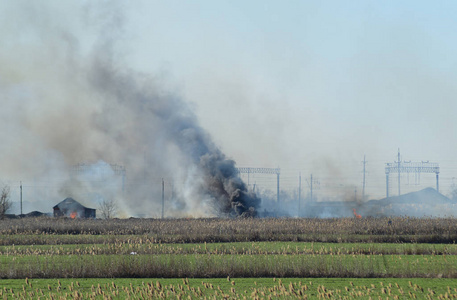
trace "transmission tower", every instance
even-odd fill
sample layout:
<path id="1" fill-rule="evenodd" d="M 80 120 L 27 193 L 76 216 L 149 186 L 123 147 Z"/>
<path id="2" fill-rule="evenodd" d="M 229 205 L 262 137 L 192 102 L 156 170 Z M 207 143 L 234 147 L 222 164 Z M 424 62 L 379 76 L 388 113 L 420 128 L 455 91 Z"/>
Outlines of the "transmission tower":
<path id="1" fill-rule="evenodd" d="M 439 177 L 440 169 L 438 163 L 432 163 L 428 161 L 415 162 L 407 161 L 400 161 L 400 151 L 398 151 L 398 160 L 392 163 L 386 163 L 385 171 L 386 177 L 386 197 L 389 197 L 389 177 L 390 173 L 398 173 L 398 194 L 400 197 L 400 173 L 416 173 L 416 175 L 422 173 L 436 173 L 436 189 L 439 193 Z"/>
<path id="2" fill-rule="evenodd" d="M 243 167 L 239 167 L 241 168 L 236 168 L 239 173 L 241 173 L 248 174 L 248 181 L 249 179 L 249 174 L 256 173 L 257 174 L 276 174 L 277 176 L 277 202 L 279 205 L 280 201 L 280 193 L 279 195 L 280 187 L 280 168 L 259 168 Z"/>

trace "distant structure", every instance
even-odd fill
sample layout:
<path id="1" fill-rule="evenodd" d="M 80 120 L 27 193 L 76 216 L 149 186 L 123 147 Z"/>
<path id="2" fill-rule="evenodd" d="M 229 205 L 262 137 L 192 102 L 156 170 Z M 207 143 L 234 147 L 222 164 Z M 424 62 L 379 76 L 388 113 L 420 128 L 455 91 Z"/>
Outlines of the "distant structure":
<path id="1" fill-rule="evenodd" d="M 457 201 L 452 200 L 436 191 L 434 188 L 429 187 L 419 191 L 407 193 L 400 196 L 393 196 L 378 200 L 370 200 L 365 202 L 349 201 L 324 201 L 308 203 L 303 215 L 304 217 L 319 218 L 328 218 L 353 217 L 357 218 L 374 217 L 396 217 L 400 216 L 421 217 L 440 217 L 453 216 L 457 215 Z M 269 215 L 261 215 L 267 217 Z"/>
<path id="2" fill-rule="evenodd" d="M 398 158 L 396 162 L 390 163 L 386 163 L 385 171 L 386 177 L 386 197 L 389 198 L 389 175 L 392 173 L 398 173 L 398 196 L 401 196 L 400 173 L 415 173 L 417 179 L 420 173 L 436 173 L 436 191 L 439 192 L 439 175 L 440 169 L 438 163 L 432 163 L 428 161 L 417 162 L 405 161 L 402 162 L 400 156 L 400 149 L 398 149 Z"/>
<path id="3" fill-rule="evenodd" d="M 68 217 L 73 219 L 78 218 L 96 218 L 96 209 L 88 208 L 82 205 L 78 202 L 72 198 L 67 198 L 62 201 L 53 207 L 53 213 L 54 217 Z"/>

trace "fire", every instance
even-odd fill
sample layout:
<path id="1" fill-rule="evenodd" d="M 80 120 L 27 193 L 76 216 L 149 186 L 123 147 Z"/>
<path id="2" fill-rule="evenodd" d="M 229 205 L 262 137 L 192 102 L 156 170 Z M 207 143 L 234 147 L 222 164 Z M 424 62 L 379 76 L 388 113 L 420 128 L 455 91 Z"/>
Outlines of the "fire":
<path id="1" fill-rule="evenodd" d="M 361 219 L 363 217 L 359 214 L 357 214 L 355 207 L 353 210 L 354 215 L 357 219 Z"/>
<path id="2" fill-rule="evenodd" d="M 75 219 L 77 216 L 77 212 L 73 212 L 70 214 L 70 218 Z"/>

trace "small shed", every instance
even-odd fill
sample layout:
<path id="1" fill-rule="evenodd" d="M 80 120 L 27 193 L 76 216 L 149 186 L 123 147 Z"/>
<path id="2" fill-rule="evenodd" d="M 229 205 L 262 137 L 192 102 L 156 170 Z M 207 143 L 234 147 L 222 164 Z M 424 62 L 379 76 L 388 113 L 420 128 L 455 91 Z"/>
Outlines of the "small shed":
<path id="1" fill-rule="evenodd" d="M 54 217 L 61 217 L 63 216 L 75 219 L 76 218 L 96 218 L 96 209 L 86 207 L 82 205 L 78 202 L 72 198 L 67 198 L 62 201 L 53 207 L 53 213 Z"/>

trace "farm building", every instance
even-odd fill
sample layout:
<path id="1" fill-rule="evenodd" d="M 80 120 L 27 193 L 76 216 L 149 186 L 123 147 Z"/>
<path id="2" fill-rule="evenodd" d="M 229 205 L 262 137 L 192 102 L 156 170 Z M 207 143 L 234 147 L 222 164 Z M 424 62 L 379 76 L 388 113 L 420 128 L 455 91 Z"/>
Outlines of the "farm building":
<path id="1" fill-rule="evenodd" d="M 61 217 L 63 216 L 73 218 L 96 218 L 96 209 L 88 208 L 82 205 L 78 202 L 72 198 L 67 198 L 62 201 L 53 207 L 53 213 L 54 217 Z"/>

